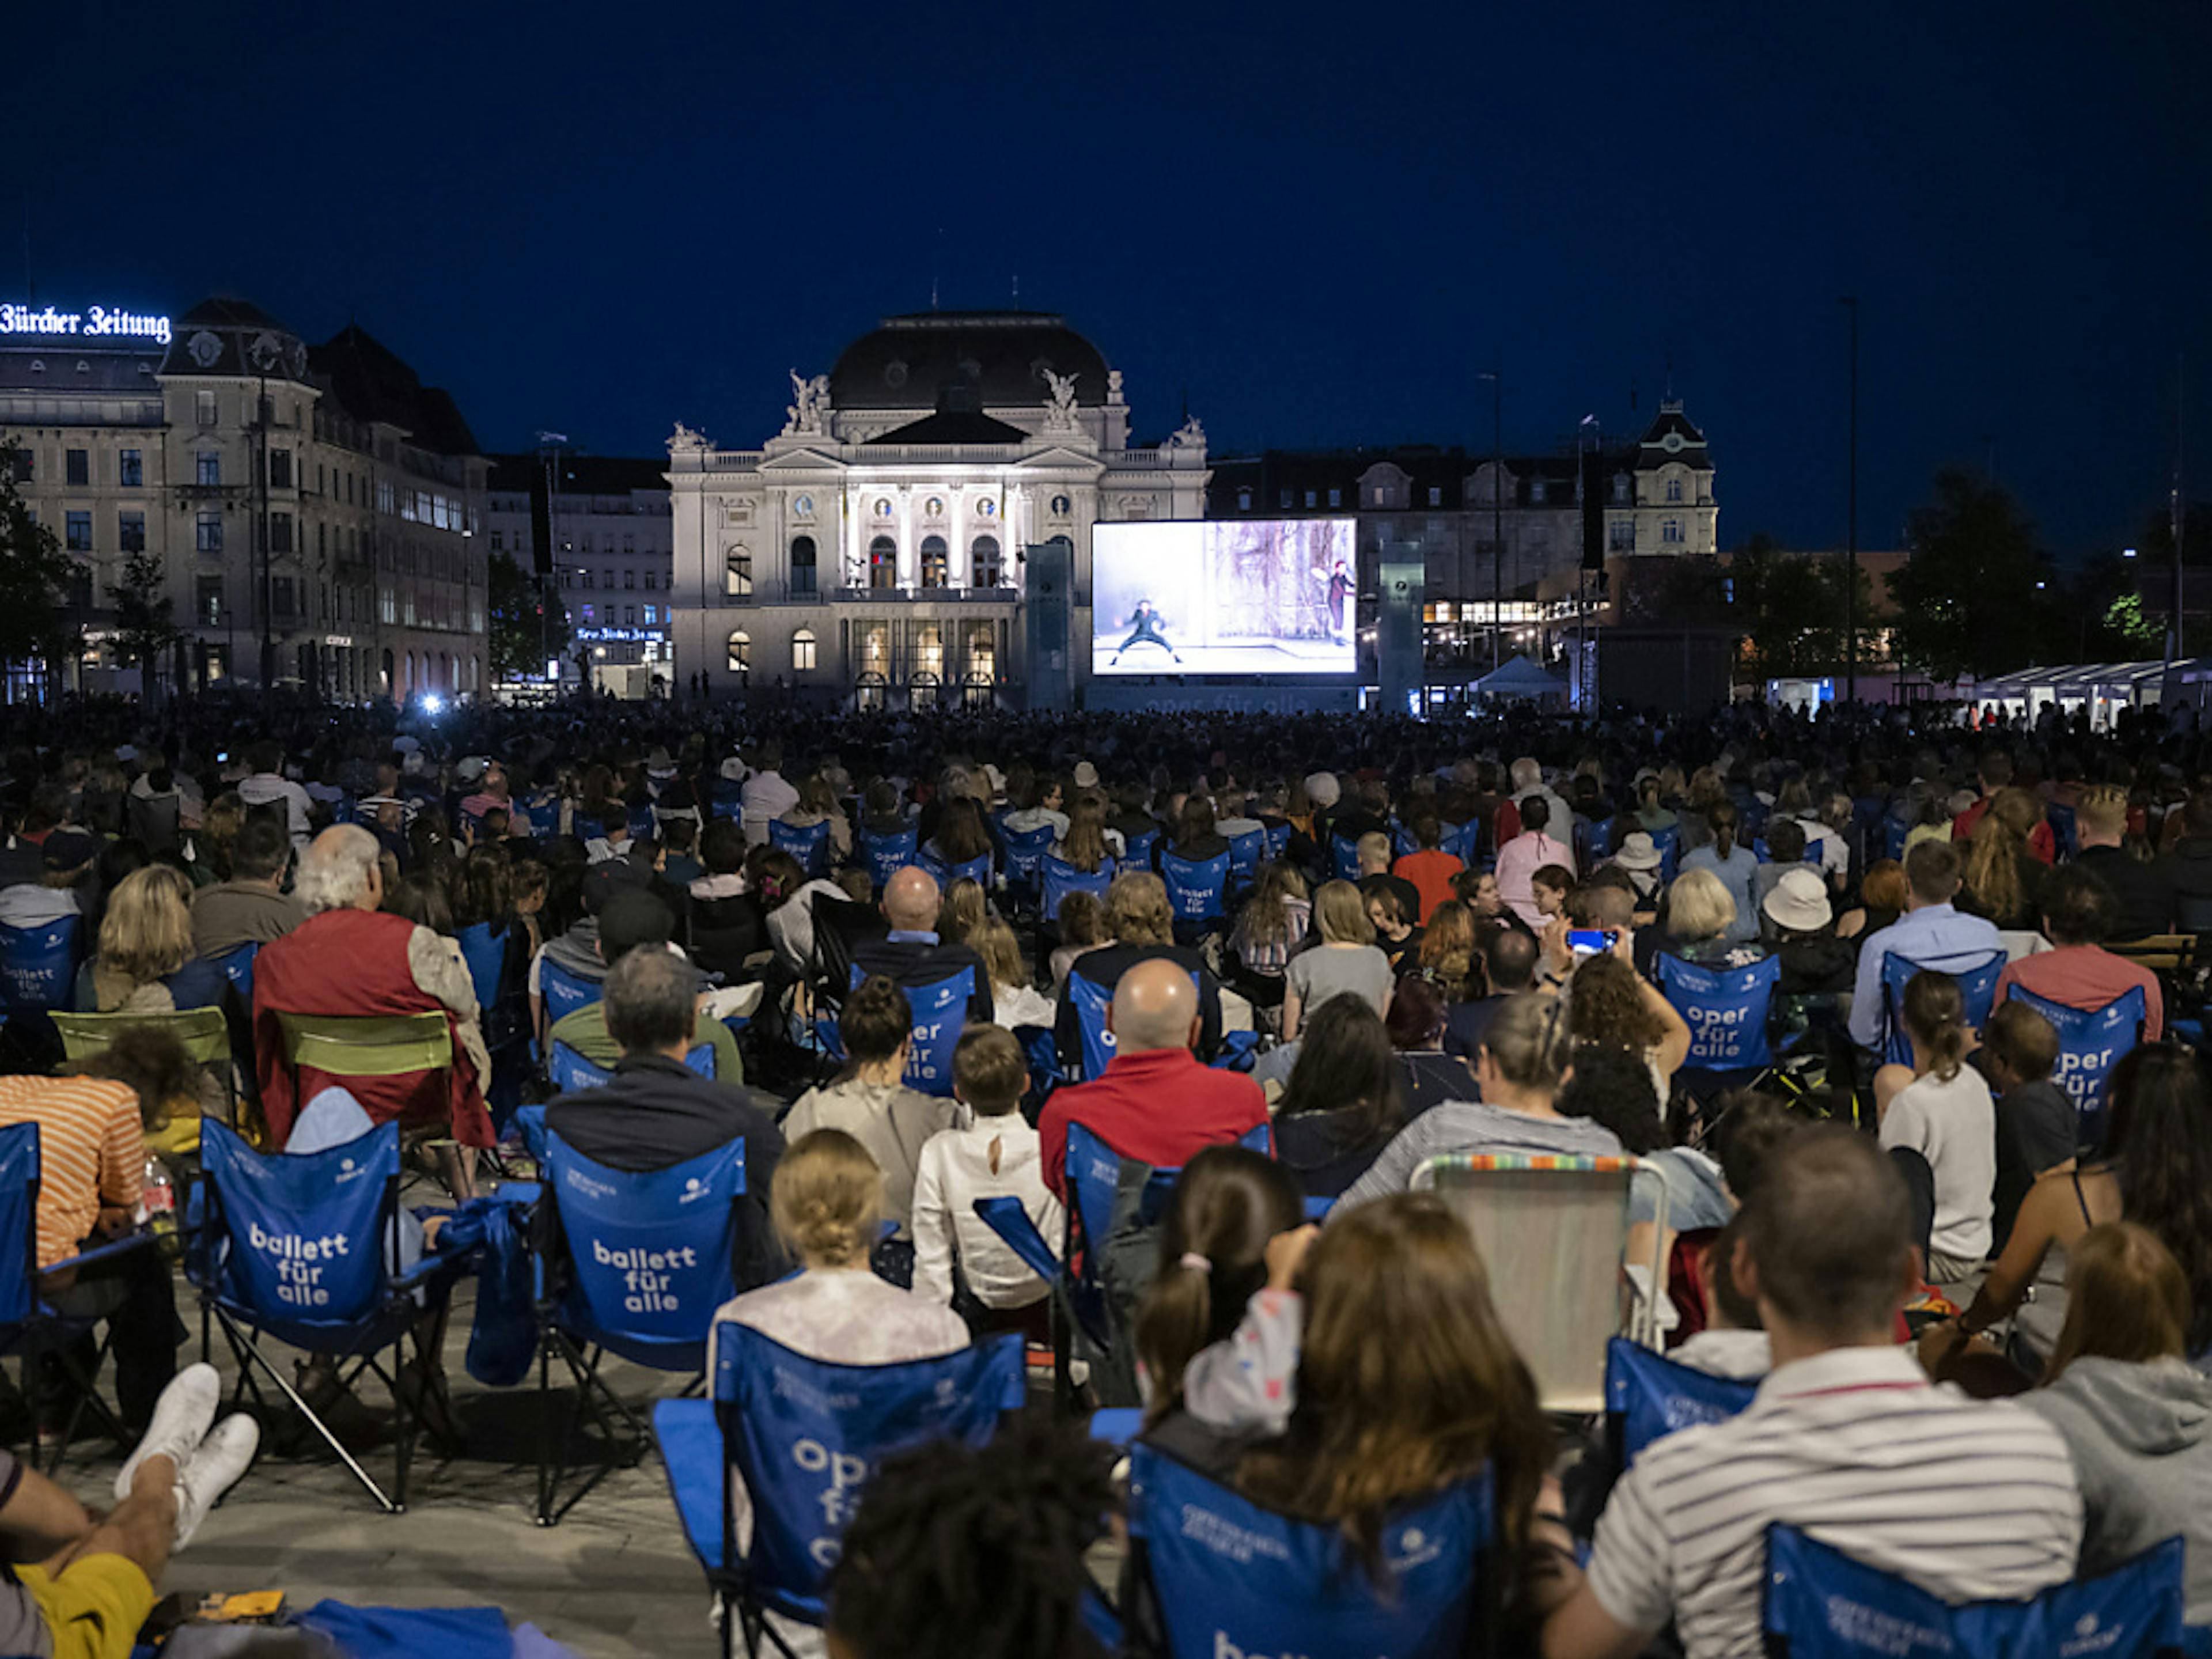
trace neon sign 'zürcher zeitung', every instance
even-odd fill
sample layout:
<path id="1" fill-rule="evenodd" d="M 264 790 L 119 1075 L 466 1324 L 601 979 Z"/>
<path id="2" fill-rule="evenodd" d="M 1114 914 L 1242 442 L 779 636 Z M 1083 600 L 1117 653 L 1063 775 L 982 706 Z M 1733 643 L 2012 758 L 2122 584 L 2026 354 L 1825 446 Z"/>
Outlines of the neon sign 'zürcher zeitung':
<path id="1" fill-rule="evenodd" d="M 94 305 L 82 313 L 64 312 L 50 306 L 40 309 L 17 303 L 0 304 L 0 336 L 27 335 L 49 337 L 73 336 L 147 338 L 167 345 L 171 340 L 171 322 L 168 317 L 137 314 Z"/>

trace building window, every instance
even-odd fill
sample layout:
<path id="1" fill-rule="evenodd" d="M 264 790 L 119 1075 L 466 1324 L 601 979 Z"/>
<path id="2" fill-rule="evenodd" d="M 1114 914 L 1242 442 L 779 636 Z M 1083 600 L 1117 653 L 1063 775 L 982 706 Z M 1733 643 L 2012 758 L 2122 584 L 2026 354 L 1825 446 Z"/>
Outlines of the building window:
<path id="1" fill-rule="evenodd" d="M 14 482 L 20 486 L 32 483 L 34 476 L 33 454 L 30 447 L 23 447 L 16 449 L 13 456 L 12 465 Z"/>
<path id="2" fill-rule="evenodd" d="M 655 591 L 657 587 L 657 572 L 648 570 L 644 573 L 642 585 L 645 591 Z"/>
<path id="3" fill-rule="evenodd" d="M 273 553 L 290 554 L 294 550 L 293 531 L 294 520 L 290 513 L 273 512 L 269 516 L 270 550 Z"/>
<path id="4" fill-rule="evenodd" d="M 650 604 L 642 607 L 642 621 L 648 627 L 657 624 L 657 607 Z"/>
<path id="5" fill-rule="evenodd" d="M 1665 499 L 1669 503 L 1680 503 L 1683 499 L 1683 488 L 1681 480 L 1678 477 L 1669 477 L 1666 483 Z"/>
<path id="6" fill-rule="evenodd" d="M 605 590 L 611 592 L 617 589 L 616 573 L 611 569 L 605 572 L 603 585 Z"/>
<path id="7" fill-rule="evenodd" d="M 921 585 L 926 588 L 939 588 L 947 585 L 949 565 L 949 548 L 943 537 L 933 534 L 925 537 L 921 545 Z"/>
<path id="8" fill-rule="evenodd" d="M 812 537 L 802 535 L 793 538 L 789 549 L 789 585 L 793 595 L 811 595 L 817 591 L 817 545 Z"/>
<path id="9" fill-rule="evenodd" d="M 216 395 L 214 392 L 203 390 L 196 393 L 196 420 L 198 426 L 207 428 L 216 426 L 218 419 Z"/>
<path id="10" fill-rule="evenodd" d="M 68 485 L 82 488 L 89 485 L 89 450 L 82 448 L 70 448 L 65 450 L 65 480 Z"/>
<path id="11" fill-rule="evenodd" d="M 1429 486 L 1427 498 L 1428 505 L 1433 507 L 1441 506 L 1443 493 L 1440 486 Z"/>
<path id="12" fill-rule="evenodd" d="M 741 629 L 731 631 L 727 639 L 726 661 L 728 669 L 733 672 L 746 672 L 750 671 L 750 641 L 749 634 Z"/>
<path id="13" fill-rule="evenodd" d="M 289 577 L 278 576 L 271 579 L 271 612 L 274 617 L 289 618 L 294 613 L 294 580 Z"/>
<path id="14" fill-rule="evenodd" d="M 878 536 L 871 541 L 869 548 L 869 568 L 870 586 L 873 589 L 890 589 L 896 585 L 896 556 L 895 543 L 888 537 Z"/>
<path id="15" fill-rule="evenodd" d="M 194 613 L 198 621 L 208 627 L 221 626 L 223 621 L 224 593 L 224 579 L 219 575 L 201 575 L 196 580 Z"/>
<path id="16" fill-rule="evenodd" d="M 1631 480 L 1626 474 L 1616 474 L 1612 480 L 1612 500 L 1617 505 L 1626 505 L 1631 503 Z"/>
<path id="17" fill-rule="evenodd" d="M 730 548 L 726 554 L 726 592 L 729 597 L 749 598 L 753 591 L 751 559 L 749 550 L 741 546 Z"/>
<path id="18" fill-rule="evenodd" d="M 1279 509 L 1287 510 L 1292 507 L 1293 500 L 1292 492 L 1285 488 L 1279 492 Z"/>
<path id="19" fill-rule="evenodd" d="M 971 581 L 974 587 L 994 588 L 1000 586 L 1005 579 L 1000 544 L 994 536 L 983 535 L 976 537 L 971 546 Z"/>
<path id="20" fill-rule="evenodd" d="M 628 590 L 635 590 L 636 586 L 636 571 L 633 568 L 624 568 L 623 586 Z"/>
<path id="21" fill-rule="evenodd" d="M 817 666 L 817 637 L 810 629 L 801 627 L 794 631 L 792 639 L 792 665 L 794 672 L 813 672 Z"/>
<path id="22" fill-rule="evenodd" d="M 223 548 L 223 528 L 221 514 L 214 512 L 201 512 L 197 515 L 196 533 L 196 549 L 202 552 L 221 552 Z"/>
<path id="23" fill-rule="evenodd" d="M 1308 489 L 1304 492 L 1304 506 L 1310 510 L 1316 506 L 1316 492 L 1311 489 Z"/>
<path id="24" fill-rule="evenodd" d="M 636 550 L 635 534 L 625 533 L 623 538 L 623 551 L 625 556 L 634 556 Z"/>
<path id="25" fill-rule="evenodd" d="M 221 453 L 216 451 L 200 451 L 196 453 L 196 482 L 199 487 L 220 487 L 222 481 Z"/>
<path id="26" fill-rule="evenodd" d="M 1633 521 L 1626 520 L 1614 520 L 1608 526 L 1608 550 L 1618 552 L 1632 552 L 1635 545 L 1635 532 Z"/>
<path id="27" fill-rule="evenodd" d="M 122 551 L 128 553 L 143 552 L 145 546 L 145 518 L 143 511 L 125 511 L 118 514 L 118 544 Z"/>
<path id="28" fill-rule="evenodd" d="M 1662 542 L 1667 544 L 1681 544 L 1685 541 L 1682 521 L 1679 519 L 1669 517 L 1662 521 Z"/>
<path id="29" fill-rule="evenodd" d="M 495 527 L 490 533 L 490 549 L 494 553 L 503 551 L 503 532 Z"/>
<path id="30" fill-rule="evenodd" d="M 273 489 L 289 489 L 292 484 L 292 453 L 288 449 L 275 449 L 268 452 L 269 486 Z"/>
<path id="31" fill-rule="evenodd" d="M 65 515 L 65 546 L 69 551 L 89 551 L 92 548 L 91 515 L 89 512 L 69 511 Z"/>
<path id="32" fill-rule="evenodd" d="M 623 623 L 626 627 L 635 627 L 637 623 L 637 607 L 634 605 L 623 606 Z"/>
<path id="33" fill-rule="evenodd" d="M 1341 507 L 1341 489 L 1332 487 L 1327 492 L 1328 507 L 1334 508 Z"/>
<path id="34" fill-rule="evenodd" d="M 1253 507 L 1253 490 L 1248 486 L 1239 488 L 1237 493 L 1237 511 L 1249 513 Z"/>
<path id="35" fill-rule="evenodd" d="M 595 573 L 588 568 L 580 569 L 578 573 L 580 576 L 582 587 L 588 592 L 595 587 Z"/>

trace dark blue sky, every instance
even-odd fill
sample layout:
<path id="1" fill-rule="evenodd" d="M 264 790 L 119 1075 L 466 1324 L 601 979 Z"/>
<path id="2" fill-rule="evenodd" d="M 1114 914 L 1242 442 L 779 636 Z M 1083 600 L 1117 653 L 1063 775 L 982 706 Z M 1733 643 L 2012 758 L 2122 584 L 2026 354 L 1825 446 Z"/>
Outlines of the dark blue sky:
<path id="1" fill-rule="evenodd" d="M 1889 546 L 1937 465 L 1990 459 L 2063 554 L 2118 544 L 2162 500 L 2174 453 L 2176 353 L 2187 351 L 2197 494 L 2212 495 L 2212 15 L 2202 0 L 2011 4 L 1400 5 L 254 5 L 205 1 L 11 16 L 3 216 L 20 223 L 26 189 L 38 297 L 179 310 L 213 289 L 246 294 L 313 339 L 356 318 L 458 398 L 487 447 L 523 447 L 544 426 L 608 453 L 653 449 L 679 417 L 731 445 L 755 444 L 781 423 L 789 367 L 817 371 L 880 313 L 927 307 L 933 271 L 946 307 L 1022 303 L 1063 312 L 1125 370 L 1140 436 L 1172 428 L 1186 393 L 1221 453 L 1265 446 L 1490 440 L 1489 395 L 1474 373 L 1503 356 L 1509 445 L 1547 446 L 1589 412 L 1623 428 L 1632 385 L 1648 417 L 1667 372 L 1715 445 L 1723 545 L 1762 529 L 1802 546 L 1842 539 L 1845 294 L 1862 296 L 1862 544 Z M 0 296 L 24 281 L 13 257 L 0 258 Z"/>

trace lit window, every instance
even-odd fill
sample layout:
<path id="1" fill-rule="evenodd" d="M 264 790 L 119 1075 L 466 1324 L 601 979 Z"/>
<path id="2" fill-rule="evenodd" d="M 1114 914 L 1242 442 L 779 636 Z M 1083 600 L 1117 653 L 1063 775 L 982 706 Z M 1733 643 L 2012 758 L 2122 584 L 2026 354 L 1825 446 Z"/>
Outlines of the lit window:
<path id="1" fill-rule="evenodd" d="M 222 481 L 221 453 L 216 451 L 201 451 L 196 453 L 196 482 L 199 487 L 220 487 Z"/>
<path id="2" fill-rule="evenodd" d="M 1005 577 L 1000 543 L 994 536 L 982 535 L 975 538 L 971 546 L 971 583 L 975 587 L 989 588 L 1000 586 Z"/>
<path id="3" fill-rule="evenodd" d="M 1237 492 L 1237 507 L 1240 512 L 1250 512 L 1253 507 L 1253 492 L 1249 487 L 1240 487 Z"/>
<path id="4" fill-rule="evenodd" d="M 946 586 L 948 578 L 949 550 L 945 540 L 940 536 L 933 534 L 925 538 L 921 545 L 921 585 L 927 589 Z"/>
<path id="5" fill-rule="evenodd" d="M 65 547 L 71 551 L 89 551 L 92 548 L 91 515 L 89 512 L 70 511 L 65 515 Z"/>
<path id="6" fill-rule="evenodd" d="M 1332 487 L 1328 491 L 1328 505 L 1333 508 L 1341 507 L 1341 489 Z"/>
<path id="7" fill-rule="evenodd" d="M 196 549 L 202 552 L 221 552 L 223 548 L 223 529 L 221 514 L 214 512 L 201 512 L 197 515 L 196 533 Z"/>
<path id="8" fill-rule="evenodd" d="M 812 672 L 817 667 L 817 637 L 811 629 L 802 627 L 794 631 L 792 641 L 792 666 L 795 672 Z"/>
<path id="9" fill-rule="evenodd" d="M 1662 542 L 1669 544 L 1681 544 L 1685 540 L 1682 521 L 1676 518 L 1668 518 L 1662 521 Z"/>
<path id="10" fill-rule="evenodd" d="M 732 672 L 744 672 L 750 670 L 750 640 L 749 634 L 741 629 L 730 632 L 727 641 L 727 667 Z"/>
<path id="11" fill-rule="evenodd" d="M 1666 501 L 1670 503 L 1680 503 L 1683 499 L 1683 488 L 1681 480 L 1678 477 L 1670 477 L 1666 483 Z"/>
<path id="12" fill-rule="evenodd" d="M 1311 489 L 1304 491 L 1304 506 L 1310 509 L 1316 506 L 1316 492 Z"/>
<path id="13" fill-rule="evenodd" d="M 122 487 L 135 488 L 143 486 L 143 455 L 139 449 L 127 448 L 120 451 L 118 456 L 118 483 Z"/>
<path id="14" fill-rule="evenodd" d="M 1441 505 L 1443 494 L 1441 487 L 1431 485 L 1428 490 L 1428 506 L 1437 507 Z"/>

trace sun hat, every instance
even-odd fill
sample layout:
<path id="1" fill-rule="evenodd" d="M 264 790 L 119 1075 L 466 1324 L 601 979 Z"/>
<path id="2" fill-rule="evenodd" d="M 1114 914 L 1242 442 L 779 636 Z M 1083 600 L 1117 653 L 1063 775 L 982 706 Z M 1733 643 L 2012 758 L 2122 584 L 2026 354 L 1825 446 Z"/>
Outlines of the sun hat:
<path id="1" fill-rule="evenodd" d="M 1825 881 L 1810 867 L 1795 866 L 1786 871 L 1764 900 L 1762 907 L 1768 918 L 1787 933 L 1816 933 L 1828 926 L 1833 916 Z"/>

